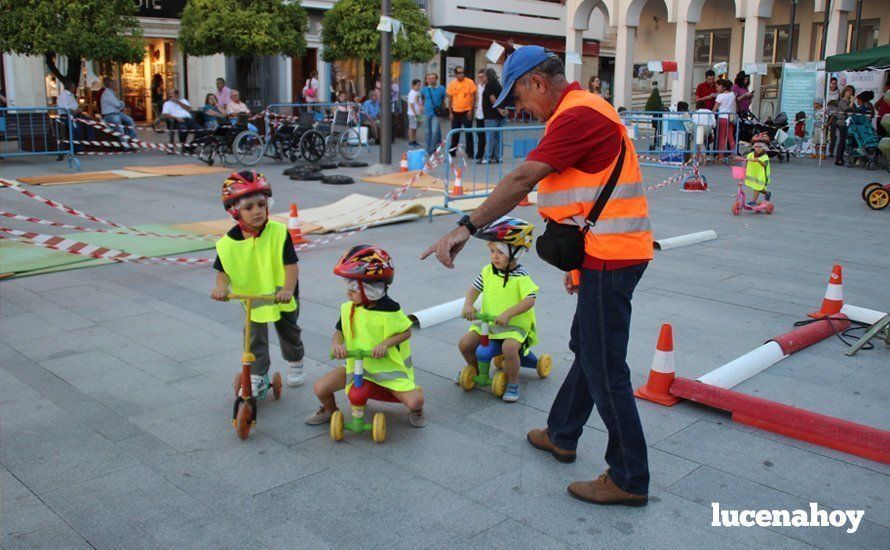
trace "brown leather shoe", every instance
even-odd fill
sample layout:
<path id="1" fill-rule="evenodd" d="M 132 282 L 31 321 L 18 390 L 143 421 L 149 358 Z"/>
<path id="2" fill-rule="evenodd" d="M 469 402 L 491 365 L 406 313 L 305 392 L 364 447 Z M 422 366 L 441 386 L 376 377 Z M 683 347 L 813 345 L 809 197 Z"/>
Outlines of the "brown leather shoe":
<path id="1" fill-rule="evenodd" d="M 637 507 L 646 505 L 648 501 L 648 495 L 633 494 L 622 490 L 611 480 L 607 470 L 596 479 L 591 481 L 574 481 L 567 488 L 570 495 L 577 499 L 596 504 L 605 505 L 621 505 Z"/>
<path id="2" fill-rule="evenodd" d="M 536 448 L 550 453 L 559 461 L 565 463 L 573 463 L 576 459 L 576 452 L 568 450 L 561 449 L 557 447 L 551 442 L 546 429 L 532 429 L 527 435 L 527 439 L 532 446 Z"/>

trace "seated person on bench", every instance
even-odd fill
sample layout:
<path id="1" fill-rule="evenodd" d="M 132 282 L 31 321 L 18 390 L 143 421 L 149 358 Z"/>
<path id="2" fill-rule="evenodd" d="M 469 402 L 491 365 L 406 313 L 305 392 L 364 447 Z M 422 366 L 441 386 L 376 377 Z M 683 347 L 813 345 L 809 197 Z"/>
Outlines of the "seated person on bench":
<path id="1" fill-rule="evenodd" d="M 162 111 L 162 117 L 178 131 L 180 144 L 185 145 L 189 133 L 199 129 L 198 125 L 193 118 L 190 111 L 191 107 L 190 103 L 186 100 L 179 97 L 179 91 L 176 89 L 170 89 L 167 93 L 167 101 L 163 104 Z M 173 136 L 171 135 L 170 141 L 173 142 Z"/>

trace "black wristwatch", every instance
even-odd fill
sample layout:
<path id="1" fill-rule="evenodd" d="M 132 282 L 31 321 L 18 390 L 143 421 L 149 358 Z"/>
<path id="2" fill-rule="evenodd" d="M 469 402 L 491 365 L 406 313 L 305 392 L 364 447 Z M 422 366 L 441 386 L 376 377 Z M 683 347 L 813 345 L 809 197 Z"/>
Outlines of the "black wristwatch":
<path id="1" fill-rule="evenodd" d="M 458 226 L 466 227 L 472 237 L 477 231 L 477 227 L 470 221 L 470 215 L 464 215 L 457 223 Z"/>

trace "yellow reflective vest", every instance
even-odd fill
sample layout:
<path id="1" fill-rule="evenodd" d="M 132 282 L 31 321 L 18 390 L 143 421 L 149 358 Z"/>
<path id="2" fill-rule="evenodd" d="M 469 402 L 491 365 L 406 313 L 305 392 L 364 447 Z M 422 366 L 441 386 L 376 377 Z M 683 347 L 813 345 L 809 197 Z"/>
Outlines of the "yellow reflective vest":
<path id="1" fill-rule="evenodd" d="M 497 316 L 516 305 L 531 294 L 535 294 L 539 289 L 525 270 L 520 267 L 511 272 L 505 286 L 503 274 L 495 272 L 491 263 L 482 268 L 481 276 L 483 285 L 481 313 Z M 489 328 L 489 338 L 494 339 L 513 339 L 523 343 L 525 347 L 531 347 L 537 343 L 534 306 L 527 311 L 512 318 L 507 326 L 502 327 L 491 324 Z M 479 333 L 481 330 L 478 324 L 473 324 L 469 330 Z"/>
<path id="2" fill-rule="evenodd" d="M 763 191 L 770 182 L 770 160 L 768 155 L 764 154 L 757 158 L 752 150 L 747 156 L 749 160 L 746 164 L 746 175 L 745 182 L 747 186 L 756 191 Z M 749 162 L 754 159 L 766 162 L 764 167 L 756 162 Z"/>
<path id="3" fill-rule="evenodd" d="M 288 230 L 284 224 L 271 220 L 267 223 L 260 236 L 236 240 L 226 235 L 217 241 L 216 250 L 225 272 L 230 280 L 233 293 L 254 295 L 273 294 L 282 288 L 285 282 L 285 268 L 282 255 Z M 280 313 L 293 311 L 297 309 L 296 299 L 291 299 L 287 304 L 267 303 L 263 305 L 255 305 L 251 311 L 251 321 L 262 323 L 274 322 L 280 319 Z"/>
<path id="4" fill-rule="evenodd" d="M 413 325 L 401 309 L 397 311 L 382 311 L 366 308 L 346 301 L 340 307 L 340 324 L 347 349 L 361 349 L 369 351 L 391 336 L 406 331 Z M 384 358 L 365 358 L 363 362 L 364 378 L 393 391 L 403 392 L 415 389 L 414 374 L 411 357 L 410 339 L 396 346 L 389 347 Z M 348 392 L 352 384 L 352 374 L 354 370 L 354 359 L 350 358 L 346 362 L 347 382 L 346 391 Z"/>

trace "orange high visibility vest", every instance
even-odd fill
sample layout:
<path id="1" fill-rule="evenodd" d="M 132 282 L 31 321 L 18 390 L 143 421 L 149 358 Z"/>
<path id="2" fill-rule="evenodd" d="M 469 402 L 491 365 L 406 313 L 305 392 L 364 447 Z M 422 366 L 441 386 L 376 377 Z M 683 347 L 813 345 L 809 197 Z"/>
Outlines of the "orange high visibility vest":
<path id="1" fill-rule="evenodd" d="M 591 227 L 586 236 L 585 251 L 590 256 L 604 260 L 647 260 L 653 258 L 653 241 L 646 199 L 642 184 L 642 176 L 633 144 L 615 110 L 601 97 L 582 90 L 574 90 L 567 93 L 546 125 L 545 136 L 553 121 L 564 111 L 576 107 L 586 107 L 596 111 L 618 125 L 626 148 L 624 163 L 616 185 L 595 226 Z M 566 224 L 583 225 L 603 187 L 608 180 L 617 161 L 617 157 L 606 169 L 596 173 L 587 173 L 571 167 L 560 173 L 554 172 L 539 182 L 537 202 L 539 212 L 543 218 Z"/>

